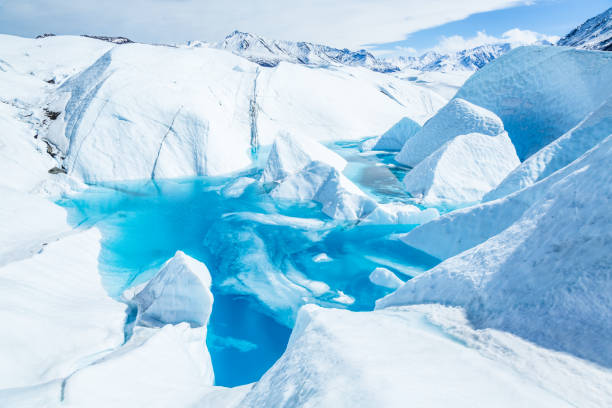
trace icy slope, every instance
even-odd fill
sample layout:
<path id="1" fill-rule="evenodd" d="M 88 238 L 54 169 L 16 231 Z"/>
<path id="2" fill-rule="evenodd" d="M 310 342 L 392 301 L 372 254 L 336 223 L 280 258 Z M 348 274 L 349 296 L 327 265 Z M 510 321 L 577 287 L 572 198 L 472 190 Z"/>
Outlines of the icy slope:
<path id="1" fill-rule="evenodd" d="M 520 189 L 529 186 L 572 162 L 607 136 L 612 133 L 612 97 L 610 97 L 594 112 L 590 114 L 575 127 L 561 137 L 552 142 L 527 159 L 518 167 L 512 171 L 496 189 L 490 192 L 483 198 L 487 201 L 502 197 Z"/>
<path id="2" fill-rule="evenodd" d="M 563 46 L 569 46 L 587 49 L 608 51 L 612 51 L 612 8 L 609 9 L 598 15 L 588 20 L 573 30 L 564 37 L 558 41 L 558 45 Z"/>
<path id="3" fill-rule="evenodd" d="M 480 201 L 484 195 L 499 184 L 516 166 L 520 164 L 514 148 L 506 132 L 495 135 L 490 135 L 479 133 L 471 133 L 457 136 L 439 148 L 407 173 L 403 181 L 406 190 L 421 203 L 428 206 L 453 206 Z"/>
<path id="4" fill-rule="evenodd" d="M 420 131 L 422 127 L 410 118 L 403 118 L 378 138 L 378 139 L 371 149 L 375 150 L 401 150 L 406 141 Z"/>
<path id="5" fill-rule="evenodd" d="M 608 367 L 612 367 L 612 345 L 607 334 L 611 331 L 612 309 L 610 269 L 612 265 L 612 256 L 609 250 L 612 220 L 609 210 L 612 193 L 612 174 L 609 170 L 609 161 L 612 157 L 612 135 L 602 142 L 549 187 L 547 193 L 538 198 L 517 222 L 487 241 L 448 260 L 424 274 L 409 281 L 394 293 L 377 302 L 377 307 L 435 302 L 466 307 L 468 318 L 478 328 L 489 327 L 511 332 L 545 347 L 570 353 Z"/>
<path id="6" fill-rule="evenodd" d="M 108 297 L 100 282 L 97 259 L 100 248 L 100 234 L 95 228 L 69 236 L 48 245 L 39 253 L 30 258 L 8 264 L 0 268 L 0 320 L 3 326 L 0 344 L 3 362 L 0 366 L 0 389 L 29 386 L 68 376 L 75 370 L 122 344 L 124 339 L 125 305 Z"/>
<path id="7" fill-rule="evenodd" d="M 210 291 L 211 277 L 208 270 L 204 264 L 178 251 L 130 302 L 138 309 L 138 315 L 128 341 L 123 345 L 101 359 L 77 371 L 66 380 L 63 389 L 63 400 L 66 406 L 113 406 L 122 407 L 145 406 L 165 407 L 169 405 L 188 406 L 213 390 L 214 377 L 212 364 L 206 344 L 207 325 L 213 306 L 213 297 Z"/>
<path id="8" fill-rule="evenodd" d="M 504 131 L 504 126 L 501 120 L 494 113 L 459 98 L 455 98 L 437 112 L 435 116 L 425 123 L 422 129 L 406 141 L 401 150 L 394 159 L 400 163 L 413 167 L 419 163 L 447 142 L 457 136 L 472 133 L 479 133 L 492 136 L 498 135 Z"/>
<path id="9" fill-rule="evenodd" d="M 253 387 L 239 407 L 279 406 L 288 407 L 402 407 L 411 406 L 448 407 L 451 400 L 454 407 L 494 406 L 499 407 L 568 407 L 572 406 L 597 407 L 612 402 L 611 374 L 569 356 L 541 349 L 510 335 L 492 330 L 473 330 L 458 310 L 436 306 L 427 306 L 357 313 L 308 305 L 301 309 L 286 352 L 280 359 Z"/>
<path id="10" fill-rule="evenodd" d="M 263 145 L 270 145 L 278 131 L 289 131 L 299 138 L 307 136 L 317 140 L 358 139 L 380 133 L 403 116 L 408 116 L 421 123 L 431 116 L 446 100 L 428 89 L 400 79 L 361 68 L 341 67 L 315 69 L 295 64 L 283 63 L 274 68 L 265 69 L 224 51 L 208 48 L 176 48 L 138 44 L 116 45 L 79 37 L 50 37 L 39 40 L 26 40 L 46 56 L 51 50 L 61 55 L 61 45 L 68 48 L 73 41 L 77 46 L 74 59 L 56 69 L 51 58 L 48 66 L 40 68 L 41 77 L 62 77 L 61 85 L 33 91 L 53 113 L 53 118 L 47 120 L 50 129 L 42 135 L 48 141 L 52 150 L 69 174 L 90 183 L 100 181 L 224 174 L 245 168 L 252 163 L 251 153 Z M 35 66 L 22 54 L 11 56 L 10 66 Z M 14 37 L 2 37 L 0 43 L 24 40 Z M 80 50 L 93 41 L 92 50 Z M 47 51 L 47 42 L 57 42 Z M 70 73 L 75 73 L 68 80 L 63 79 Z"/>
<path id="11" fill-rule="evenodd" d="M 492 111 L 500 117 L 516 149 L 520 159 L 524 160 L 575 126 L 589 114 L 599 108 L 612 93 L 612 82 L 608 80 L 612 75 L 612 54 L 561 47 L 530 46 L 517 48 L 492 62 L 469 78 L 455 96 Z"/>

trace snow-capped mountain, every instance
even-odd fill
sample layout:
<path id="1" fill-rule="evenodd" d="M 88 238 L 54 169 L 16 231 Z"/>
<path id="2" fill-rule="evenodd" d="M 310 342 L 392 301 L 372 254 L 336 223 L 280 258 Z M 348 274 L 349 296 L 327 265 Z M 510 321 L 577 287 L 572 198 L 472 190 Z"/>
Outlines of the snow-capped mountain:
<path id="1" fill-rule="evenodd" d="M 500 44 L 488 44 L 473 48 L 460 51 L 453 53 L 442 53 L 435 51 L 430 51 L 425 53 L 418 57 L 400 57 L 397 64 L 405 68 L 416 69 L 422 71 L 436 71 L 469 70 L 474 71 L 481 68 L 488 63 L 511 50 L 513 46 L 509 43 L 504 43 Z"/>
<path id="2" fill-rule="evenodd" d="M 570 46 L 579 48 L 595 50 L 612 51 L 612 7 L 602 13 L 588 20 L 573 30 L 560 40 L 557 45 L 564 46 Z"/>
<path id="3" fill-rule="evenodd" d="M 305 42 L 296 42 L 276 40 L 268 40 L 253 34 L 237 31 L 230 33 L 221 43 L 213 45 L 214 47 L 230 51 L 262 66 L 271 67 L 278 65 L 279 61 L 284 61 L 309 65 L 334 65 L 361 66 L 377 72 L 390 72 L 397 71 L 398 67 L 382 59 L 377 58 L 366 50 L 352 51 L 345 49 L 338 49 L 324 45 Z"/>

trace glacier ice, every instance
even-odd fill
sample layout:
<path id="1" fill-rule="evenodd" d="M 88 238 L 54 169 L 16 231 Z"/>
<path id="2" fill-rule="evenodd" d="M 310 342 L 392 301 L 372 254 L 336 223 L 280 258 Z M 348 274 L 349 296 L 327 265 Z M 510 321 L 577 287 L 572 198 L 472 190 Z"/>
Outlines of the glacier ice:
<path id="1" fill-rule="evenodd" d="M 406 141 L 417 133 L 421 128 L 423 127 L 416 122 L 408 117 L 404 117 L 378 138 L 371 149 L 374 150 L 401 150 Z"/>
<path id="2" fill-rule="evenodd" d="M 263 183 L 277 182 L 282 180 L 288 176 L 297 173 L 303 169 L 313 161 L 318 161 L 328 165 L 341 172 L 347 164 L 346 160 L 334 152 L 319 143 L 308 138 L 298 138 L 286 132 L 280 132 L 275 139 L 268 157 L 262 176 Z"/>
<path id="3" fill-rule="evenodd" d="M 375 268 L 369 276 L 369 280 L 373 283 L 377 285 L 385 287 L 391 289 L 396 289 L 400 287 L 404 282 L 400 279 L 392 272 L 386 268 L 380 267 Z"/>
<path id="4" fill-rule="evenodd" d="M 449 401 L 456 407 L 472 407 L 478 405 L 502 407 L 536 406 L 543 407 L 569 407 L 575 405 L 594 407 L 611 400 L 610 386 L 606 383 L 611 378 L 609 373 L 566 355 L 538 348 L 516 337 L 493 330 L 473 330 L 459 310 L 434 305 L 358 313 L 307 305 L 300 310 L 287 350 L 279 360 L 249 391 L 240 403 L 241 407 L 277 406 L 294 407 L 332 406 L 337 407 L 405 407 L 408 402 L 419 406 L 448 407 Z M 582 382 L 583 375 L 593 378 L 597 392 Z"/>
<path id="5" fill-rule="evenodd" d="M 101 233 L 93 227 L 85 231 L 74 233 L 56 242 L 48 243 L 41 252 L 30 257 L 0 267 L 0 318 L 4 328 L 0 337 L 0 348 L 3 362 L 0 366 L 0 389 L 30 386 L 65 377 L 91 360 L 93 356 L 100 356 L 123 343 L 124 335 L 125 305 L 110 298 L 101 285 L 97 259 L 100 249 Z"/>
<path id="6" fill-rule="evenodd" d="M 484 200 L 488 201 L 505 196 L 513 192 L 531 185 L 572 162 L 607 136 L 612 133 L 612 97 L 606 100 L 597 110 L 591 113 L 575 127 L 531 156 L 515 169 L 492 191 L 485 195 Z"/>
<path id="7" fill-rule="evenodd" d="M 286 178 L 273 189 L 270 194 L 273 198 L 299 201 L 312 200 L 321 203 L 323 213 L 334 219 L 345 220 L 357 220 L 372 212 L 376 207 L 376 202 L 365 194 L 353 183 L 335 168 L 318 161 L 313 161 L 299 172 Z"/>
<path id="8" fill-rule="evenodd" d="M 513 333 L 547 348 L 564 351 L 607 367 L 612 366 L 612 344 L 606 334 L 612 330 L 612 301 L 609 296 L 612 286 L 609 272 L 612 265 L 612 256 L 608 247 L 612 239 L 609 205 L 612 183 L 612 174 L 609 170 L 609 161 L 612 154 L 612 135 L 568 167 L 550 183 L 546 192 L 533 201 L 529 207 L 511 226 L 479 245 L 448 259 L 433 269 L 409 281 L 394 293 L 377 302 L 377 307 L 435 302 L 466 307 L 468 319 L 478 328 L 489 327 Z"/>
<path id="9" fill-rule="evenodd" d="M 608 80 L 612 75 L 612 55 L 607 52 L 588 51 L 562 47 L 529 46 L 517 48 L 488 64 L 467 80 L 456 96 L 493 112 L 499 116 L 514 145 L 520 159 L 524 160 L 574 127 L 590 113 L 599 108 L 612 93 L 612 82 Z"/>
<path id="10" fill-rule="evenodd" d="M 493 136 L 500 134 L 504 131 L 504 125 L 499 117 L 490 111 L 460 98 L 455 98 L 437 112 L 435 116 L 425 123 L 422 129 L 406 141 L 401 150 L 396 156 L 395 160 L 410 167 L 414 167 L 435 151 L 457 136 L 465 134 L 476 133 Z"/>
<path id="11" fill-rule="evenodd" d="M 422 161 L 405 175 L 403 182 L 407 191 L 421 203 L 428 206 L 453 206 L 480 201 L 485 194 L 495 187 L 520 163 L 507 133 L 503 132 L 495 135 L 476 133 L 456 136 Z"/>
<path id="12" fill-rule="evenodd" d="M 210 288 L 212 282 L 209 271 L 204 264 L 186 255 L 182 251 L 178 251 L 132 300 L 138 310 L 137 324 L 148 326 L 154 326 L 187 322 L 193 327 L 206 327 L 212 310 L 213 298 Z"/>

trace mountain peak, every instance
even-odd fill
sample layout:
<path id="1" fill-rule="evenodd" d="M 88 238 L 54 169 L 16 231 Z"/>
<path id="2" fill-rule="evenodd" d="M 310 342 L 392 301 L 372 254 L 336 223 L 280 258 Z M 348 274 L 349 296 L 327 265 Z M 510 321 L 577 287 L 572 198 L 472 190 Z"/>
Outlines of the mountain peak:
<path id="1" fill-rule="evenodd" d="M 557 44 L 561 46 L 569 46 L 586 49 L 608 51 L 612 51 L 612 7 L 602 13 L 594 17 L 589 19 L 562 38 Z"/>

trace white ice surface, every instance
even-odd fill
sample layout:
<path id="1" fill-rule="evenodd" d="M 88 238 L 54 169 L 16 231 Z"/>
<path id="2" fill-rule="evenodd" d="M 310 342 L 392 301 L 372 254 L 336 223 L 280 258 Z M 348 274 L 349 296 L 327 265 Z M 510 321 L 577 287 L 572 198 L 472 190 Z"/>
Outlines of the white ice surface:
<path id="1" fill-rule="evenodd" d="M 273 189 L 270 194 L 276 199 L 281 199 L 297 201 L 315 201 L 321 204 L 323 213 L 334 219 L 343 220 L 357 220 L 372 212 L 377 205 L 375 201 L 366 195 L 353 183 L 336 169 L 322 162 L 314 161 L 299 172 L 286 178 Z"/>
<path id="2" fill-rule="evenodd" d="M 286 132 L 281 132 L 276 137 L 266 163 L 262 176 L 262 180 L 264 183 L 281 181 L 288 176 L 297 173 L 303 169 L 313 161 L 318 161 L 328 165 L 340 172 L 344 169 L 347 163 L 345 159 L 316 141 L 305 137 L 299 138 L 292 135 Z"/>
<path id="3" fill-rule="evenodd" d="M 504 126 L 499 117 L 492 112 L 459 98 L 455 98 L 437 112 L 435 116 L 425 123 L 422 129 L 413 136 L 409 138 L 395 158 L 397 162 L 414 167 L 432 153 L 457 136 L 472 133 L 479 133 L 492 136 L 498 135 L 504 131 Z"/>
<path id="4" fill-rule="evenodd" d="M 395 203 L 379 203 L 374 210 L 361 220 L 361 224 L 374 224 L 378 225 L 389 224 L 404 224 L 408 225 L 413 224 L 422 224 L 439 217 L 439 212 L 434 208 L 429 208 L 422 210 L 413 205 L 400 203 Z"/>
<path id="5" fill-rule="evenodd" d="M 380 137 L 372 147 L 372 150 L 400 150 L 408 139 L 416 134 L 422 127 L 418 123 L 407 117 L 404 117 L 383 134 Z"/>
<path id="6" fill-rule="evenodd" d="M 124 335 L 125 305 L 110 298 L 102 287 L 98 270 L 98 256 L 100 249 L 100 233 L 96 228 L 85 231 L 73 234 L 48 245 L 38 254 L 26 259 L 8 264 L 0 268 L 0 319 L 3 328 L 0 337 L 0 347 L 2 351 L 0 369 L 0 389 L 35 385 L 65 376 L 123 343 Z"/>
<path id="7" fill-rule="evenodd" d="M 401 286 L 405 282 L 400 279 L 391 271 L 385 268 L 381 267 L 376 267 L 369 276 L 369 280 L 376 285 L 381 286 L 392 289 L 396 289 Z"/>
<path id="8" fill-rule="evenodd" d="M 612 93 L 612 54 L 607 52 L 580 50 L 566 47 L 530 46 L 517 48 L 491 62 L 471 76 L 455 97 L 464 99 L 493 112 L 501 118 L 521 160 L 525 159 L 574 127 L 590 113 L 599 108 Z"/>
<path id="9" fill-rule="evenodd" d="M 213 374 L 209 356 L 205 345 L 206 327 L 192 328 L 186 323 L 175 325 L 167 325 L 159 329 L 136 327 L 133 336 L 124 346 L 100 360 L 76 372 L 66 380 L 63 393 L 64 402 L 61 406 L 72 407 L 189 407 L 213 390 Z"/>
<path id="10" fill-rule="evenodd" d="M 187 322 L 193 327 L 206 327 L 213 307 L 213 296 L 210 290 L 212 280 L 206 265 L 185 254 L 181 251 L 177 251 L 176 253 L 132 300 L 138 309 L 137 324 L 148 326 L 162 326 L 166 324 L 178 324 L 182 322 Z"/>
<path id="11" fill-rule="evenodd" d="M 518 167 L 509 174 L 497 188 L 485 195 L 484 200 L 489 201 L 499 198 L 531 185 L 572 162 L 607 136 L 612 134 L 612 95 L 596 111 L 591 113 L 575 127 L 565 134 L 552 142 L 527 159 Z"/>
<path id="12" fill-rule="evenodd" d="M 524 213 L 506 229 L 481 244 L 447 260 L 429 271 L 409 281 L 394 293 L 378 301 L 377 307 L 425 303 L 439 303 L 464 306 L 471 322 L 478 328 L 490 327 L 513 333 L 545 347 L 570 353 L 608 367 L 612 367 L 612 345 L 608 334 L 612 332 L 612 280 L 610 276 L 612 257 L 609 246 L 612 241 L 612 216 L 609 210 L 612 198 L 612 172 L 608 171 L 612 155 L 612 134 L 579 160 L 564 169 L 562 174 L 552 178 L 546 192 L 535 199 Z M 489 223 L 497 223 L 497 218 L 489 217 Z"/>
<path id="13" fill-rule="evenodd" d="M 452 206 L 480 201 L 485 194 L 497 186 L 514 168 L 520 164 L 515 150 L 506 132 L 494 135 L 489 135 L 478 133 L 473 133 L 457 136 L 439 148 L 406 174 L 403 181 L 406 190 L 423 204 L 429 206 L 443 205 Z"/>
<path id="14" fill-rule="evenodd" d="M 437 306 L 426 306 L 358 313 L 309 305 L 301 309 L 286 352 L 250 391 L 239 406 L 244 407 L 280 406 L 287 407 L 398 407 L 415 406 L 438 407 L 568 407 L 572 406 L 591 407 L 605 406 L 612 401 L 611 373 L 572 357 L 539 348 L 514 336 L 493 330 L 473 330 L 459 310 Z"/>

